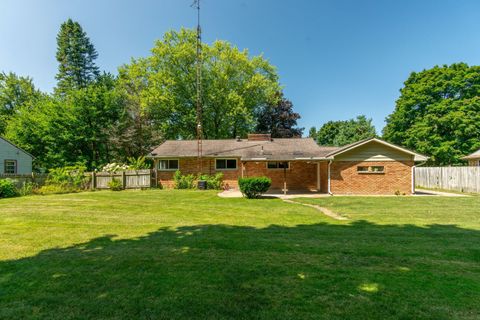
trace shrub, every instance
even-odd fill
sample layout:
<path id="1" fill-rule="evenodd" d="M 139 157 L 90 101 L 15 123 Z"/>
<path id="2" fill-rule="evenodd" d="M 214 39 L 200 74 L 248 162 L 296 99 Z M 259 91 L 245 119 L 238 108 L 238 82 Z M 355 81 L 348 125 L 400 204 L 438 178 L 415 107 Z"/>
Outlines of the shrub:
<path id="1" fill-rule="evenodd" d="M 75 166 L 69 166 L 52 169 L 49 172 L 46 182 L 47 185 L 52 185 L 63 186 L 67 189 L 73 188 L 78 189 L 83 189 L 88 181 L 89 177 L 85 176 L 86 167 L 81 165 Z"/>
<path id="2" fill-rule="evenodd" d="M 4 198 L 13 197 L 18 195 L 16 190 L 14 182 L 10 179 L 3 179 L 1 180 L 0 181 L 0 198 Z"/>
<path id="3" fill-rule="evenodd" d="M 114 173 L 120 171 L 124 171 L 129 170 L 130 167 L 127 164 L 115 163 L 116 162 L 107 164 L 101 168 L 101 171 L 104 172 Z"/>
<path id="4" fill-rule="evenodd" d="M 198 180 L 205 180 L 207 183 L 207 189 L 215 190 L 219 190 L 222 188 L 223 176 L 223 172 L 222 174 L 221 172 L 214 175 L 201 175 Z"/>
<path id="5" fill-rule="evenodd" d="M 43 186 L 39 188 L 37 192 L 40 194 L 44 195 L 53 194 L 60 194 L 77 192 L 80 190 L 78 189 L 68 185 L 54 184 L 49 184 Z"/>
<path id="6" fill-rule="evenodd" d="M 130 157 L 127 159 L 129 164 L 129 169 L 132 170 L 137 170 L 148 169 L 152 166 L 146 161 L 148 160 L 144 157 L 146 156 L 142 156 L 137 158 L 131 157 Z"/>
<path id="7" fill-rule="evenodd" d="M 259 198 L 261 194 L 265 193 L 269 189 L 271 185 L 271 179 L 264 177 L 251 177 L 247 178 L 240 178 L 238 181 L 240 190 L 244 196 L 250 199 L 255 198 Z"/>
<path id="8" fill-rule="evenodd" d="M 119 191 L 123 190 L 123 186 L 121 181 L 119 179 L 113 178 L 112 180 L 108 182 L 108 187 L 113 191 Z"/>
<path id="9" fill-rule="evenodd" d="M 24 196 L 34 194 L 38 188 L 38 186 L 36 183 L 30 182 L 24 182 L 21 188 L 18 188 L 17 190 L 19 194 L 19 195 Z"/>
<path id="10" fill-rule="evenodd" d="M 180 171 L 178 170 L 177 170 L 174 175 L 174 188 L 177 189 L 195 189 L 196 187 L 195 183 L 196 181 L 195 176 L 192 174 L 186 175 L 182 175 Z"/>

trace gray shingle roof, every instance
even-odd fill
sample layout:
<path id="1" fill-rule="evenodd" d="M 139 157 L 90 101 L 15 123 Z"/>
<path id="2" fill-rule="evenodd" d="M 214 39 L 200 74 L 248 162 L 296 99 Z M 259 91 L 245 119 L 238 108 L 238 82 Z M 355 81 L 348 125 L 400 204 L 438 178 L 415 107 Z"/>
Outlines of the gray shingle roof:
<path id="1" fill-rule="evenodd" d="M 316 158 L 324 158 L 330 153 L 340 148 L 337 147 L 328 147 L 318 146 L 312 138 L 293 138 L 289 139 L 273 139 L 270 141 L 254 141 L 230 139 L 220 140 L 203 140 L 203 157 L 239 157 L 243 160 L 288 160 Z M 153 150 L 149 156 L 154 157 L 197 157 L 197 140 L 168 140 Z"/>

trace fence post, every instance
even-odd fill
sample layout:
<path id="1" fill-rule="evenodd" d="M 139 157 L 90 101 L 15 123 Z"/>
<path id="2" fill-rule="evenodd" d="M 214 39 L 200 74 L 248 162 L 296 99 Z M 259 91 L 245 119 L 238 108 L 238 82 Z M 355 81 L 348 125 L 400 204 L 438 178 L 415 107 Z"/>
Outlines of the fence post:
<path id="1" fill-rule="evenodd" d="M 125 171 L 122 171 L 122 181 L 123 189 L 126 189 L 127 185 L 126 187 L 126 175 Z"/>
<path id="2" fill-rule="evenodd" d="M 95 170 L 93 171 L 92 172 L 92 179 L 91 186 L 92 190 L 95 190 L 96 188 L 97 183 L 96 182 L 96 174 Z"/>

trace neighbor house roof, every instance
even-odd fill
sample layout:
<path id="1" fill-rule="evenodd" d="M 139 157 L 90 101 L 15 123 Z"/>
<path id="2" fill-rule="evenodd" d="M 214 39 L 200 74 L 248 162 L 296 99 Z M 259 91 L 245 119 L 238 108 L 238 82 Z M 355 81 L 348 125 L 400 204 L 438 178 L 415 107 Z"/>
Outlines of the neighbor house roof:
<path id="1" fill-rule="evenodd" d="M 414 156 L 414 161 L 425 161 L 429 158 L 404 148 L 397 146 L 376 138 L 363 140 L 343 147 L 336 147 L 320 146 L 311 138 L 276 138 L 271 140 L 255 141 L 244 139 L 203 140 L 202 145 L 202 153 L 204 157 L 238 157 L 245 161 L 252 160 L 275 160 L 279 161 L 298 160 L 317 160 L 334 159 L 335 156 L 370 142 L 375 141 L 406 153 Z M 167 140 L 151 152 L 148 156 L 153 158 L 190 157 L 197 157 L 197 140 Z"/>
<path id="2" fill-rule="evenodd" d="M 354 149 L 371 142 L 376 142 L 388 146 L 392 148 L 414 156 L 414 161 L 428 161 L 428 157 L 425 156 L 407 149 L 396 145 L 377 138 L 368 138 L 339 148 L 333 151 L 326 156 L 333 157 Z"/>
<path id="3" fill-rule="evenodd" d="M 35 157 L 23 149 L 13 143 L 5 138 L 1 136 L 0 135 L 0 139 L 11 145 L 17 149 L 21 151 L 34 159 Z"/>
<path id="4" fill-rule="evenodd" d="M 243 139 L 203 140 L 202 145 L 202 153 L 204 157 L 239 157 L 243 160 L 279 160 L 324 159 L 326 155 L 334 150 L 338 149 L 338 147 L 319 147 L 312 138 L 292 138 L 290 139 L 276 138 L 266 141 L 254 141 Z M 167 140 L 151 152 L 149 156 L 161 158 L 172 157 L 197 157 L 197 140 Z"/>
<path id="5" fill-rule="evenodd" d="M 469 155 L 462 158 L 462 159 L 469 160 L 476 159 L 480 159 L 480 149 L 475 152 Z"/>

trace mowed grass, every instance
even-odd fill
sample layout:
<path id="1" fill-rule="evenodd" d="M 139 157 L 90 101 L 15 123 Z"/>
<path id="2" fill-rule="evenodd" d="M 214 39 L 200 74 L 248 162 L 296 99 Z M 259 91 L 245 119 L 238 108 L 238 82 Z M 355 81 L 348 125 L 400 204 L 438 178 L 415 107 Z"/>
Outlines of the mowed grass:
<path id="1" fill-rule="evenodd" d="M 451 198 L 433 197 L 337 197 L 298 200 L 323 206 L 348 217 L 348 221 L 337 221 L 324 216 L 314 209 L 273 199 L 251 200 L 218 198 L 214 192 L 150 190 L 121 192 L 91 192 L 65 195 L 37 196 L 0 200 L 0 319 L 480 319 L 480 197 Z"/>

